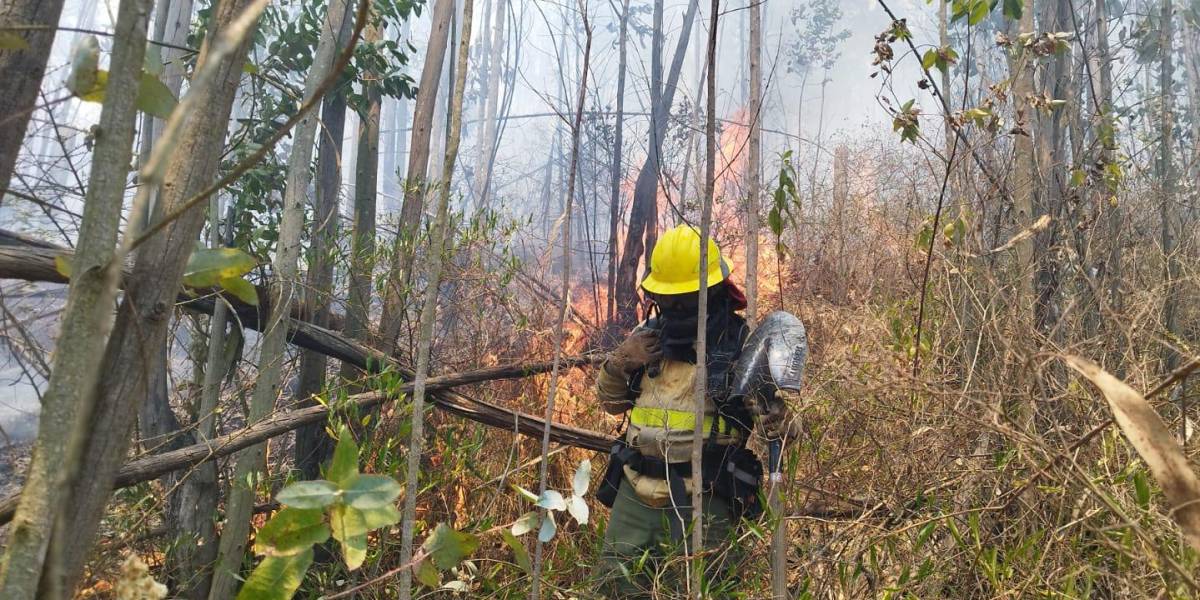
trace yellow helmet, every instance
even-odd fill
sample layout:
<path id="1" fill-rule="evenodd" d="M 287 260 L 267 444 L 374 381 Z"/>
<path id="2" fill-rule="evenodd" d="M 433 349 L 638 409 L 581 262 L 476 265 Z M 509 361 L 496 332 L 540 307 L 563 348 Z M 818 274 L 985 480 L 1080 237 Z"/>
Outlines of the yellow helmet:
<path id="1" fill-rule="evenodd" d="M 667 295 L 695 292 L 700 289 L 699 275 L 700 245 L 699 230 L 689 225 L 679 225 L 665 232 L 658 240 L 654 248 L 650 263 L 650 272 L 642 283 L 642 288 L 651 293 Z M 731 270 L 729 264 L 721 255 L 718 247 L 710 237 L 708 243 L 707 266 L 708 270 L 707 285 L 712 288 L 729 276 Z"/>

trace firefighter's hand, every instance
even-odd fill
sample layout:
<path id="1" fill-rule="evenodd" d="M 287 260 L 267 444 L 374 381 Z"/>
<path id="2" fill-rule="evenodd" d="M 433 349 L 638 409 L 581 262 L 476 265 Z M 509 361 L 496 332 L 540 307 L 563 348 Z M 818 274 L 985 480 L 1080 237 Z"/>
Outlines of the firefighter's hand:
<path id="1" fill-rule="evenodd" d="M 609 364 L 614 368 L 627 375 L 631 374 L 638 369 L 661 359 L 662 353 L 658 333 L 652 330 L 642 329 L 633 332 L 613 351 L 609 358 Z"/>
<path id="2" fill-rule="evenodd" d="M 770 439 L 776 439 L 780 438 L 795 439 L 802 433 L 799 421 L 793 408 L 799 404 L 800 398 L 799 392 L 791 390 L 777 390 L 774 401 L 766 403 L 768 406 L 759 406 L 757 402 L 751 409 L 756 415 L 765 435 Z"/>

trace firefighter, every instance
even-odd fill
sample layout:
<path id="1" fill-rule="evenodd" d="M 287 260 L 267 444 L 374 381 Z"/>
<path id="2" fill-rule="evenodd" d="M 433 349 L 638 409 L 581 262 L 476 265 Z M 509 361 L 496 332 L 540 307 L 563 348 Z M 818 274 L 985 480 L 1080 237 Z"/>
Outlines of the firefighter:
<path id="1" fill-rule="evenodd" d="M 641 286 L 651 302 L 651 316 L 634 329 L 610 355 L 598 375 L 596 390 L 602 408 L 611 415 L 628 414 L 628 427 L 612 450 L 608 470 L 598 492 L 598 499 L 612 509 L 599 566 L 605 598 L 651 598 L 651 591 L 664 586 L 676 592 L 683 588 L 683 571 L 669 566 L 690 540 L 688 528 L 692 518 L 691 493 L 694 485 L 702 485 L 703 505 L 701 509 L 706 560 L 706 576 L 710 589 L 718 587 L 738 554 L 730 542 L 741 518 L 755 518 L 761 511 L 758 492 L 762 474 L 761 462 L 746 446 L 755 418 L 774 431 L 788 418 L 785 412 L 775 411 L 765 417 L 729 397 L 731 373 L 749 334 L 749 326 L 738 312 L 746 307 L 745 296 L 730 279 L 730 266 L 710 239 L 707 257 L 707 290 L 700 291 L 699 272 L 700 236 L 694 227 L 682 225 L 663 233 L 652 252 L 650 272 Z M 708 294 L 706 333 L 707 343 L 703 467 L 700 476 L 691 472 L 691 453 L 695 416 L 696 343 L 699 293 Z"/>

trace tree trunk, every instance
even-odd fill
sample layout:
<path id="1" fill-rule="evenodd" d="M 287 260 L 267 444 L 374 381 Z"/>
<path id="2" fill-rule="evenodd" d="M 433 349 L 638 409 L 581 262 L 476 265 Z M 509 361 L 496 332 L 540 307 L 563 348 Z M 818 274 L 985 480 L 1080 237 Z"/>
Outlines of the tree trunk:
<path id="1" fill-rule="evenodd" d="M 487 196 L 491 178 L 492 162 L 496 140 L 497 123 L 496 118 L 499 100 L 499 88 L 503 73 L 503 54 L 506 47 L 504 30 L 507 19 L 507 2 L 503 0 L 496 0 L 494 23 L 489 43 L 490 49 L 485 105 L 482 121 L 483 130 L 479 140 L 479 152 L 476 163 L 474 186 L 477 210 L 488 207 Z"/>
<path id="2" fill-rule="evenodd" d="M 746 231 L 746 271 L 745 276 L 747 303 L 746 316 L 751 326 L 756 322 L 758 311 L 758 274 L 759 196 L 761 185 L 762 162 L 761 155 L 761 122 L 763 117 L 762 96 L 761 51 L 762 40 L 761 5 L 755 0 L 751 0 L 749 11 L 749 54 L 748 58 L 750 78 L 749 100 L 750 128 L 748 137 Z"/>
<path id="3" fill-rule="evenodd" d="M 87 420 L 81 408 L 92 405 L 105 341 L 112 325 L 112 307 L 103 302 L 108 284 L 105 266 L 114 257 L 128 168 L 131 159 L 136 113 L 136 93 L 145 49 L 150 0 L 124 0 L 119 4 L 108 86 L 103 105 L 96 144 L 75 258 L 71 265 L 73 276 L 53 358 L 51 375 L 42 399 L 38 433 L 27 477 L 0 570 L 0 597 L 17 600 L 38 597 L 71 597 L 60 559 L 66 549 L 59 546 L 61 525 L 70 506 L 71 471 L 79 472 L 70 461 L 77 455 L 76 422 Z M 13 55 L 21 52 L 5 52 L 5 68 L 12 62 L 32 66 Z M 39 85 L 42 71 L 32 65 L 38 76 L 28 84 Z M 18 148 L 25 124 L 14 133 Z M 47 52 L 52 33 L 45 34 Z M 29 41 L 39 43 L 44 37 L 39 35 Z M 28 106 L 16 105 L 15 110 L 28 110 Z M 7 81 L 24 81 L 18 77 Z"/>
<path id="4" fill-rule="evenodd" d="M 450 112 L 450 119 L 446 150 L 439 190 L 439 201 L 431 235 L 431 240 L 426 272 L 426 288 L 420 317 L 416 369 L 413 385 L 410 441 L 407 459 L 406 489 L 403 505 L 400 564 L 408 564 L 412 561 L 416 502 L 419 489 L 420 463 L 423 447 L 424 404 L 430 361 L 434 322 L 449 220 L 448 216 L 453 172 L 457 157 L 461 134 L 463 99 L 468 62 L 473 14 L 473 0 L 464 0 L 460 39 Z M 412 569 L 403 569 L 400 575 L 399 596 L 401 600 L 410 600 L 412 592 Z"/>
<path id="5" fill-rule="evenodd" d="M 617 321 L 623 327 L 631 326 L 636 320 L 638 293 L 637 267 L 644 255 L 651 253 L 657 224 L 656 207 L 659 177 L 661 142 L 666 132 L 669 116 L 695 16 L 700 0 L 690 0 L 665 86 L 661 87 L 661 94 L 655 93 L 655 80 L 661 81 L 661 58 L 657 61 L 658 69 L 652 69 L 651 140 L 648 157 L 639 171 L 630 212 L 630 222 L 616 275 Z M 655 0 L 657 30 L 661 37 L 661 0 Z"/>
<path id="6" fill-rule="evenodd" d="M 8 190 L 29 121 L 34 110 L 65 0 L 7 0 L 0 4 L 0 31 L 21 25 L 31 27 L 12 31 L 27 43 L 27 48 L 0 49 L 0 81 L 4 82 L 5 92 L 0 95 L 0 155 L 0 203 L 3 199 L 2 193 Z"/>
<path id="7" fill-rule="evenodd" d="M 404 188 L 404 200 L 400 215 L 399 228 L 392 250 L 392 258 L 383 293 L 384 301 L 377 339 L 378 348 L 389 354 L 394 353 L 401 326 L 404 303 L 417 235 L 422 218 L 425 189 L 425 174 L 429 164 L 430 140 L 441 77 L 455 0 L 436 0 L 432 14 L 432 27 L 415 104 L 408 164 Z"/>
<path id="8" fill-rule="evenodd" d="M 1181 231 L 1177 206 L 1176 189 L 1177 174 L 1172 155 L 1175 122 L 1173 86 L 1174 74 L 1173 52 L 1174 38 L 1174 8 L 1172 0 L 1161 0 L 1160 29 L 1160 48 L 1161 56 L 1159 77 L 1160 123 L 1159 166 L 1162 185 L 1161 214 L 1161 241 L 1164 264 L 1163 274 L 1165 285 L 1162 316 L 1164 330 L 1168 339 L 1164 345 L 1163 372 L 1170 373 L 1178 368 L 1180 356 L 1177 350 L 1181 332 L 1178 321 L 1181 269 L 1179 257 L 1179 240 Z M 1180 425 L 1179 439 L 1186 439 L 1186 394 L 1179 394 Z"/>
<path id="9" fill-rule="evenodd" d="M 88 435 L 82 455 L 84 476 L 73 484 L 70 511 L 62 528 L 71 537 L 64 559 L 64 589 L 72 589 L 81 573 L 119 468 L 123 462 L 129 445 L 129 430 L 148 386 L 147 371 L 138 367 L 146 357 L 165 351 L 170 313 L 180 287 L 183 271 L 204 223 L 205 209 L 201 205 L 181 215 L 163 235 L 153 236 L 138 249 L 133 273 L 128 278 L 111 337 L 103 352 L 103 368 L 95 410 L 87 424 Z M 155 150 L 155 161 L 161 162 L 164 175 L 159 181 L 144 180 L 144 185 L 156 187 L 164 214 L 178 207 L 212 183 L 217 171 L 225 129 L 212 126 L 216 123 L 227 123 L 248 47 L 248 34 L 263 6 L 246 0 L 223 2 L 213 12 L 213 26 L 202 50 L 188 95 L 182 101 L 176 126 L 169 122 L 165 135 L 172 135 L 171 145 Z M 123 247 L 128 248 L 137 228 L 126 232 Z"/>
<path id="10" fill-rule="evenodd" d="M 1023 230 L 1033 224 L 1035 165 L 1033 136 L 1035 128 L 1034 109 L 1025 103 L 1033 92 L 1033 76 L 1034 58 L 1029 50 L 1020 53 L 1011 66 L 1011 74 L 1016 126 L 1023 131 L 1015 135 L 1012 195 L 1014 212 L 1012 228 L 1014 232 Z M 1033 266 L 1033 240 L 1029 238 L 1018 242 L 1015 247 L 1015 274 L 1017 279 L 1016 300 L 1013 305 L 1019 307 L 1031 307 L 1034 300 L 1031 270 Z M 1019 23 L 1018 35 L 1033 33 L 1036 0 L 1028 0 L 1025 5 Z"/>
<path id="11" fill-rule="evenodd" d="M 323 99 L 317 163 L 317 182 L 315 187 L 314 222 L 305 283 L 305 311 L 315 325 L 328 328 L 333 290 L 334 253 L 337 246 L 341 184 L 342 150 L 347 107 L 344 92 L 335 91 Z M 295 467 L 306 481 L 319 478 L 320 465 L 332 455 L 333 444 L 322 424 L 297 430 L 295 445 Z M 304 405 L 313 405 L 325 386 L 327 367 L 326 356 L 310 351 L 302 351 L 300 355 L 299 380 L 297 399 Z M 338 47 L 342 46 L 347 36 L 350 19 L 345 19 L 338 37 Z"/>
<path id="12" fill-rule="evenodd" d="M 272 311 L 261 342 L 257 377 L 246 421 L 252 423 L 265 418 L 272 410 L 280 392 L 282 364 L 284 360 L 287 341 L 286 318 L 294 295 L 309 186 L 312 177 L 310 169 L 318 121 L 317 115 L 309 113 L 293 130 L 293 145 L 288 161 L 288 171 L 271 284 Z M 237 457 L 226 504 L 225 522 L 220 541 L 217 566 L 209 596 L 211 600 L 222 600 L 230 596 L 240 570 L 247 538 L 257 476 L 265 467 L 266 444 L 261 444 L 241 452 Z M 304 98 L 308 100 L 314 96 L 326 78 L 330 77 L 337 48 L 337 38 L 347 14 L 349 0 L 336 0 L 329 4 L 312 65 L 306 77 Z"/>
<path id="13" fill-rule="evenodd" d="M 697 359 L 694 378 L 694 425 L 691 447 L 691 473 L 702 473 L 703 442 L 706 435 L 704 423 L 707 396 L 707 332 L 709 271 L 708 258 L 716 180 L 715 168 L 717 147 L 716 136 L 716 50 L 719 31 L 718 23 L 720 12 L 719 0 L 711 0 L 709 34 L 707 50 L 706 121 L 705 132 L 706 152 L 705 175 L 705 192 L 701 202 L 700 236 L 699 277 L 699 298 L 697 332 L 695 346 Z M 692 557 L 690 586 L 692 599 L 702 600 L 704 576 L 703 486 L 695 484 L 694 478 L 691 497 L 691 547 Z"/>
<path id="14" fill-rule="evenodd" d="M 381 92 L 378 86 L 369 82 L 374 81 L 369 77 L 363 88 L 368 101 L 367 113 L 361 116 L 358 137 L 358 153 L 360 159 L 357 165 L 349 273 L 348 298 L 345 323 L 343 332 L 347 338 L 365 343 L 369 329 L 369 310 L 371 301 L 372 279 L 376 250 L 375 246 L 379 149 Z M 354 382 L 363 376 L 364 372 L 345 360 L 342 364 L 341 377 L 348 382 Z M 379 31 L 372 27 L 367 30 L 365 39 L 370 42 L 379 38 Z"/>
<path id="15" fill-rule="evenodd" d="M 616 305 L 615 296 L 618 256 L 617 251 L 621 209 L 621 184 L 623 177 L 623 146 L 625 87 L 627 68 L 627 49 L 630 0 L 623 0 L 622 11 L 620 18 L 619 49 L 616 100 L 616 115 L 614 145 L 612 150 L 611 191 L 609 209 L 609 228 L 608 251 L 607 303 L 606 321 L 610 328 L 613 323 Z"/>

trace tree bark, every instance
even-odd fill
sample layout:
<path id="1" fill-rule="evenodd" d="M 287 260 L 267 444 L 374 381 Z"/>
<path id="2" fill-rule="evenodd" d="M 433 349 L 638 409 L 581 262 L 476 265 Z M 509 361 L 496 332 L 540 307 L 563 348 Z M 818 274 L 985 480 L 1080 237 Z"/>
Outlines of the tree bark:
<path id="1" fill-rule="evenodd" d="M 1029 50 L 1023 50 L 1011 65 L 1011 75 L 1016 125 L 1024 132 L 1016 134 L 1014 142 L 1013 193 L 1014 213 L 1012 227 L 1014 231 L 1021 231 L 1033 224 L 1035 167 L 1034 144 L 1033 138 L 1035 117 L 1033 108 L 1025 104 L 1033 92 L 1033 73 L 1034 59 Z M 1033 239 L 1029 238 L 1018 243 L 1015 248 L 1017 289 L 1015 307 L 1031 307 L 1034 300 L 1033 278 L 1031 272 L 1033 266 Z M 1018 25 L 1018 35 L 1033 33 L 1036 0 L 1027 0 Z"/>
<path id="2" fill-rule="evenodd" d="M 443 255 L 449 227 L 449 207 L 453 174 L 460 144 L 464 90 L 469 57 L 473 14 L 473 0 L 464 0 L 461 27 L 461 31 L 451 106 L 446 152 L 439 190 L 439 200 L 432 232 L 426 274 L 426 286 L 424 300 L 419 320 L 419 333 L 416 368 L 412 396 L 410 445 L 408 450 L 406 488 L 402 514 L 401 565 L 410 563 L 413 556 L 413 541 L 416 510 L 416 497 L 419 491 L 420 463 L 423 447 L 424 404 L 427 387 L 435 316 L 443 264 Z M 412 591 L 412 569 L 403 569 L 400 575 L 399 596 L 401 600 L 410 600 Z"/>
<path id="3" fill-rule="evenodd" d="M 293 130 L 293 144 L 289 159 L 283 209 L 272 272 L 271 295 L 275 311 L 270 318 L 261 341 L 258 376 L 250 403 L 247 421 L 253 423 L 265 418 L 272 410 L 280 392 L 282 364 L 285 358 L 287 326 L 284 318 L 294 295 L 303 230 L 305 206 L 309 203 L 308 188 L 312 177 L 310 168 L 318 121 L 317 116 L 310 113 Z M 210 600 L 222 600 L 230 596 L 240 570 L 247 538 L 255 488 L 253 482 L 265 467 L 266 445 L 259 445 L 243 451 L 237 458 L 226 504 L 225 520 L 218 553 L 218 562 L 209 596 Z M 313 99 L 331 73 L 338 45 L 337 39 L 347 14 L 348 0 L 337 0 L 329 3 L 311 68 L 305 78 L 305 100 Z"/>
<path id="4" fill-rule="evenodd" d="M 137 251 L 136 262 L 118 311 L 112 336 L 103 352 L 103 369 L 94 413 L 89 422 L 82 470 L 87 476 L 78 478 L 73 487 L 71 509 L 63 528 L 72 538 L 64 558 L 64 589 L 72 589 L 81 573 L 113 485 L 114 476 L 122 464 L 129 445 L 129 426 L 146 394 L 148 373 L 140 367 L 147 357 L 164 351 L 172 305 L 178 292 L 184 267 L 204 222 L 205 208 L 198 206 L 175 221 L 165 235 L 152 237 Z M 258 10 L 247 0 L 224 1 L 213 12 L 213 28 L 201 54 L 189 93 L 183 102 L 194 108 L 181 113 L 180 126 L 170 143 L 154 153 L 165 158 L 158 196 L 164 213 L 175 208 L 209 185 L 216 175 L 225 129 L 213 127 L 213 123 L 227 123 L 249 42 L 246 33 L 253 25 Z M 125 232 L 127 243 L 132 233 Z"/>
<path id="5" fill-rule="evenodd" d="M 623 146 L 625 87 L 627 68 L 627 49 L 630 0 L 623 0 L 620 22 L 618 70 L 617 77 L 615 131 L 611 179 L 611 192 L 609 210 L 609 228 L 608 251 L 607 303 L 606 323 L 611 328 L 616 314 L 616 299 L 618 251 L 618 235 L 621 211 L 621 183 L 623 176 Z"/>
<path id="6" fill-rule="evenodd" d="M 746 271 L 745 275 L 747 303 L 746 316 L 751 326 L 756 322 L 758 311 L 758 274 L 759 198 L 761 183 L 761 121 L 763 117 L 762 96 L 761 51 L 762 40 L 761 21 L 761 6 L 757 0 L 750 0 L 749 13 L 749 112 L 751 121 L 748 135 L 746 233 Z"/>
<path id="7" fill-rule="evenodd" d="M 488 206 L 487 198 L 491 179 L 493 152 L 496 142 L 497 123 L 496 118 L 499 100 L 499 89 L 503 74 L 503 55 L 506 47 L 505 38 L 505 25 L 507 21 L 507 2 L 503 0 L 495 0 L 496 4 L 493 26 L 488 46 L 485 51 L 490 50 L 484 113 L 482 117 L 483 130 L 479 140 L 479 147 L 474 176 L 474 186 L 477 210 L 482 210 Z"/>
<path id="8" fill-rule="evenodd" d="M 666 83 L 659 95 L 654 93 L 656 87 L 652 81 L 652 97 L 659 96 L 657 103 L 652 100 L 651 137 L 648 157 L 641 169 L 635 184 L 634 196 L 630 212 L 630 222 L 622 252 L 617 274 L 616 296 L 617 300 L 617 322 L 624 327 L 630 327 L 636 320 L 638 294 L 637 267 L 643 256 L 652 252 L 652 242 L 655 238 L 657 223 L 656 213 L 660 163 L 661 141 L 666 132 L 669 116 L 695 16 L 698 9 L 699 0 L 690 0 Z M 661 20 L 661 0 L 655 0 L 656 22 Z M 661 76 L 661 58 L 658 62 L 658 69 L 652 69 L 651 77 Z M 661 21 L 657 30 L 661 32 Z M 645 244 L 648 238 L 651 244 Z"/>
<path id="9" fill-rule="evenodd" d="M 3 192 L 8 190 L 29 121 L 34 110 L 65 0 L 6 0 L 0 7 L 0 30 L 21 26 L 30 27 L 11 31 L 25 41 L 28 47 L 21 49 L 0 49 L 0 81 L 5 82 L 5 93 L 0 94 L 0 154 L 0 203 L 3 199 Z"/>
<path id="10" fill-rule="evenodd" d="M 417 236 L 422 218 L 425 189 L 425 174 L 428 168 L 430 153 L 430 141 L 438 94 L 455 0 L 436 0 L 432 15 L 432 27 L 414 108 L 413 125 L 408 164 L 404 187 L 404 199 L 399 222 L 399 230 L 393 245 L 391 262 L 383 292 L 384 299 L 381 319 L 377 335 L 377 345 L 388 354 L 395 351 L 398 336 L 403 323 L 401 319 Z"/>
<path id="11" fill-rule="evenodd" d="M 72 459 L 77 455 L 75 437 L 78 422 L 88 418 L 80 409 L 91 404 L 99 376 L 104 344 L 112 325 L 112 307 L 103 302 L 105 289 L 109 284 L 104 271 L 109 260 L 114 256 L 128 168 L 131 159 L 136 114 L 135 101 L 145 49 L 150 0 L 124 0 L 119 4 L 108 86 L 103 105 L 85 205 L 75 258 L 71 263 L 73 277 L 54 355 L 50 379 L 42 399 L 38 434 L 21 500 L 0 570 L 0 597 L 16 600 L 38 596 L 55 598 L 67 595 L 61 559 L 66 549 L 59 546 L 59 528 L 70 505 Z M 24 129 L 24 125 L 15 134 L 18 149 Z M 41 71 L 37 69 L 37 78 L 28 84 L 40 85 Z M 43 36 L 35 36 L 30 42 L 39 44 Z M 54 35 L 45 34 L 47 48 Z M 20 64 L 8 51 L 4 57 Z M 17 106 L 15 110 L 28 110 L 28 106 Z"/>
<path id="12" fill-rule="evenodd" d="M 305 286 L 304 303 L 313 323 L 322 327 L 329 327 L 333 288 L 334 253 L 337 247 L 343 146 L 347 107 L 345 93 L 339 90 L 327 95 L 322 102 L 321 124 L 318 135 L 320 142 L 318 150 L 316 196 L 314 204 L 314 230 L 311 237 Z M 295 468 L 300 471 L 304 479 L 318 479 L 320 464 L 332 456 L 333 444 L 322 425 L 317 425 L 298 430 L 295 445 Z M 317 403 L 315 396 L 322 392 L 326 381 L 327 361 L 323 354 L 302 350 L 300 357 L 298 399 L 309 405 Z M 338 48 L 342 47 L 349 32 L 350 19 L 344 19 L 337 40 Z"/>
<path id="13" fill-rule="evenodd" d="M 375 244 L 376 226 L 381 94 L 379 87 L 373 83 L 375 74 L 369 74 L 363 88 L 368 101 L 367 114 L 361 115 L 358 136 L 358 154 L 360 159 L 357 165 L 351 244 L 351 263 L 349 269 L 348 299 L 343 333 L 347 338 L 365 343 L 369 329 L 369 313 L 376 248 Z M 341 371 L 342 378 L 352 384 L 363 375 L 362 369 L 344 360 Z M 367 30 L 366 40 L 373 41 L 379 37 L 379 31 L 372 27 Z"/>

